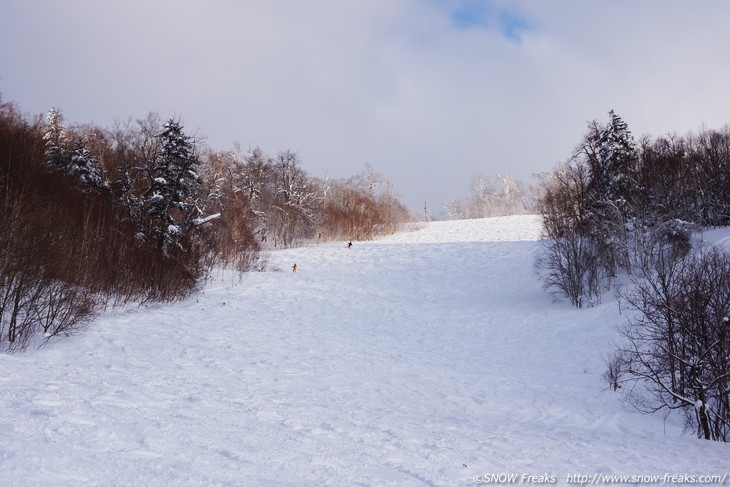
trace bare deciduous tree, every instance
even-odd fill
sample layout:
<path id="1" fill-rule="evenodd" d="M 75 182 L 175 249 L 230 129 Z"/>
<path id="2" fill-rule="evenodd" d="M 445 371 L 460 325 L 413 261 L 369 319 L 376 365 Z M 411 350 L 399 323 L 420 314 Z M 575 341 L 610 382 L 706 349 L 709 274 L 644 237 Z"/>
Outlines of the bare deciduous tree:
<path id="1" fill-rule="evenodd" d="M 618 350 L 624 365 L 622 382 L 632 384 L 627 398 L 628 402 L 642 412 L 652 412 L 665 409 L 682 411 L 688 427 L 696 428 L 698 437 L 722 441 L 730 441 L 730 319 L 730 255 L 714 247 L 683 257 L 672 256 L 663 248 L 657 248 L 653 266 L 634 276 L 634 285 L 622 293 L 622 298 L 635 313 L 618 329 L 625 340 Z"/>
<path id="2" fill-rule="evenodd" d="M 580 308 L 585 304 L 585 300 L 598 295 L 601 282 L 596 240 L 589 230 L 588 219 L 585 208 L 589 175 L 584 165 L 563 164 L 546 183 L 543 197 L 540 202 L 540 211 L 543 222 L 543 238 L 536 262 L 536 269 L 542 277 L 546 288 L 556 291 L 556 296 L 563 295 L 575 306 Z"/>

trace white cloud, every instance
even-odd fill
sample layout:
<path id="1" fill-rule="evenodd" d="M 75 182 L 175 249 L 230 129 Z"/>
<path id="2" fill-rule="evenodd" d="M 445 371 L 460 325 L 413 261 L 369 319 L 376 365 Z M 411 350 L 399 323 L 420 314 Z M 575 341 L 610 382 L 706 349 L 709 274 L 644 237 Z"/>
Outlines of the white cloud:
<path id="1" fill-rule="evenodd" d="M 280 1 L 129 1 L 112 3 L 83 0 L 5 0 L 0 7 L 0 92 L 34 114 L 60 105 L 70 121 L 110 124 L 114 118 L 141 117 L 152 109 L 164 116 L 181 115 L 187 130 L 206 133 L 213 148 L 228 149 L 236 141 L 272 152 L 289 148 L 299 151 L 307 170 L 314 175 L 349 176 L 359 172 L 367 161 L 390 176 L 408 203 L 418 207 L 427 199 L 431 208 L 448 199 L 465 195 L 472 174 L 511 171 L 523 180 L 567 157 L 591 119 L 605 120 L 609 109 L 615 109 L 636 133 L 686 132 L 705 123 L 712 128 L 727 123 L 730 101 L 725 94 L 730 80 L 730 67 L 724 61 L 730 34 L 723 23 L 730 13 L 730 4 L 722 1 L 557 1 L 487 2 L 491 12 L 507 9 L 514 22 L 525 21 L 518 40 L 506 34 L 504 20 L 465 27 L 454 22 L 451 13 L 462 4 L 458 0 Z"/>

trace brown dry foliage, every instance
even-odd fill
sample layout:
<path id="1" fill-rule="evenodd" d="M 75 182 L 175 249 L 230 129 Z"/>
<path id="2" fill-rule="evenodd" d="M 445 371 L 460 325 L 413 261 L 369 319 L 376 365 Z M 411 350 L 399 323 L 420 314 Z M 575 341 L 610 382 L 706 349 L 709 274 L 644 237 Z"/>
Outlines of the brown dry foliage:
<path id="1" fill-rule="evenodd" d="M 30 122 L 23 118 L 12 104 L 4 103 L 0 105 L 0 263 L 0 349 L 24 349 L 39 333 L 49 337 L 62 334 L 67 335 L 79 328 L 104 306 L 132 301 L 179 299 L 193 291 L 202 271 L 199 261 L 200 253 L 193 247 L 189 253 L 165 256 L 135 241 L 136 225 L 121 215 L 108 191 L 82 191 L 64 176 L 43 164 L 44 146 L 40 121 Z"/>
<path id="2" fill-rule="evenodd" d="M 364 188 L 360 188 L 351 181 L 340 181 L 332 184 L 328 198 L 324 202 L 322 211 L 323 215 L 320 231 L 322 238 L 326 240 L 369 240 L 379 236 L 391 234 L 399 231 L 402 225 L 408 221 L 410 215 L 406 207 L 394 196 L 388 191 L 377 194 Z"/>

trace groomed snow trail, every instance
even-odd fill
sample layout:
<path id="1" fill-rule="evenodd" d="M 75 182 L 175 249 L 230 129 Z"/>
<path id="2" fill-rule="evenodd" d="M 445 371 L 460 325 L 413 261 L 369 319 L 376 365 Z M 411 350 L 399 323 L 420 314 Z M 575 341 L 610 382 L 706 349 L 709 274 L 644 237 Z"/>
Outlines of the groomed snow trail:
<path id="1" fill-rule="evenodd" d="M 727 446 L 682 436 L 677 420 L 634 414 L 621 407 L 618 394 L 602 390 L 603 356 L 610 348 L 615 323 L 622 319 L 609 295 L 602 305 L 580 311 L 552 302 L 531 270 L 539 227 L 537 217 L 525 216 L 454 222 L 438 222 L 374 242 L 339 243 L 272 252 L 268 272 L 249 274 L 241 284 L 223 272 L 188 302 L 107 314 L 75 337 L 58 342 L 51 348 L 15 355 L 0 354 L 0 478 L 5 486 L 474 486 L 477 474 L 551 474 L 563 485 L 569 475 L 726 474 Z"/>

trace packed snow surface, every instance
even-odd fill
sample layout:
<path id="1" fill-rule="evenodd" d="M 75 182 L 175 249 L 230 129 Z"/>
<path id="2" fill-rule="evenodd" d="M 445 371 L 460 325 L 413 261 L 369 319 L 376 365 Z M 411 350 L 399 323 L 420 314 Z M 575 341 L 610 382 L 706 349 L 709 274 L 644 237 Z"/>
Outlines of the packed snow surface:
<path id="1" fill-rule="evenodd" d="M 600 305 L 582 311 L 552 301 L 532 272 L 540 224 L 534 215 L 465 221 L 435 222 L 378 241 L 328 244 L 271 252 L 267 271 L 247 275 L 242 281 L 221 271 L 197 295 L 181 303 L 108 312 L 78 335 L 23 354 L 0 354 L 0 484 L 12 486 L 476 486 L 490 475 L 535 475 L 564 484 L 580 475 L 725 475 L 728 470 L 728 445 L 699 440 L 690 432 L 683 435 L 680 417 L 646 416 L 626 410 L 619 393 L 607 391 L 600 379 L 618 321 L 624 319 L 609 293 Z"/>

